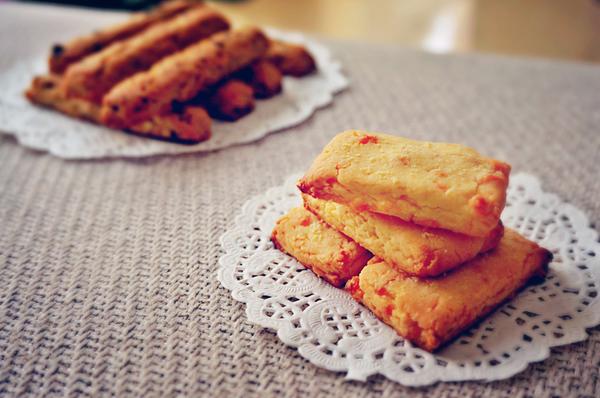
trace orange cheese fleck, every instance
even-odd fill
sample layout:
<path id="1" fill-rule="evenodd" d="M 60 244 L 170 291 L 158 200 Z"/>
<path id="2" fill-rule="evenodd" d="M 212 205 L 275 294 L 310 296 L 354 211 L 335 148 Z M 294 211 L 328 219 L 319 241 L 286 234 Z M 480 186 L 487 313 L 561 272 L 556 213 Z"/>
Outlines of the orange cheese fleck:
<path id="1" fill-rule="evenodd" d="M 356 207 L 357 212 L 358 211 L 361 212 L 366 211 L 370 211 L 370 206 L 368 204 L 362 203 Z"/>
<path id="2" fill-rule="evenodd" d="M 359 285 L 359 279 L 358 277 L 354 277 L 348 282 L 346 286 L 346 290 L 352 295 L 352 297 L 358 301 L 362 300 L 364 294 Z"/>
<path id="3" fill-rule="evenodd" d="M 392 314 L 394 309 L 394 307 L 391 303 L 390 305 L 387 305 L 384 310 L 385 315 L 389 318 Z"/>
<path id="4" fill-rule="evenodd" d="M 373 143 L 375 144 L 379 142 L 378 138 L 375 136 L 370 135 L 366 135 L 360 139 L 359 142 L 360 144 L 364 144 Z"/>
<path id="5" fill-rule="evenodd" d="M 489 214 L 492 211 L 490 203 L 483 197 L 479 195 L 477 195 L 471 200 L 472 202 L 472 207 L 479 213 L 483 215 Z"/>

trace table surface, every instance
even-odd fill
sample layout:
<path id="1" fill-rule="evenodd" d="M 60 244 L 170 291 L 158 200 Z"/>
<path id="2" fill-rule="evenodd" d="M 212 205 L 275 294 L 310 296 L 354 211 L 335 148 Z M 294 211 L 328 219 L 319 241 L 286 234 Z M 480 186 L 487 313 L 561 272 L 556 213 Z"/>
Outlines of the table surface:
<path id="1" fill-rule="evenodd" d="M 337 97 L 334 103 L 295 128 L 269 136 L 257 142 L 207 154 L 128 160 L 66 161 L 21 147 L 9 136 L 0 137 L 0 395 L 22 393 L 37 395 L 129 395 L 296 396 L 300 395 L 393 396 L 408 392 L 417 396 L 597 396 L 599 390 L 600 328 L 591 329 L 588 341 L 554 349 L 550 358 L 505 381 L 441 383 L 426 388 L 410 389 L 376 376 L 366 383 L 345 381 L 343 375 L 313 366 L 269 332 L 247 322 L 243 304 L 234 301 L 216 279 L 217 261 L 222 252 L 218 240 L 247 199 L 283 182 L 289 174 L 304 170 L 334 134 L 350 127 L 402 134 L 413 138 L 465 143 L 486 154 L 511 162 L 515 172 L 524 171 L 538 175 L 544 187 L 584 210 L 594 225 L 600 223 L 600 132 L 600 68 L 589 65 L 489 56 L 438 56 L 391 46 L 325 41 L 343 64 L 352 87 Z M 41 6 L 0 3 L 0 71 L 21 58 L 47 51 L 50 44 L 121 18 L 119 14 Z"/>
<path id="2" fill-rule="evenodd" d="M 470 52 L 474 51 L 600 62 L 600 2 L 590 0 L 431 0 L 382 0 L 372 1 L 350 0 L 304 0 L 300 1 L 258 0 L 234 1 L 208 0 L 213 5 L 224 11 L 236 22 L 251 24 L 266 24 L 289 29 L 295 29 L 332 38 L 398 44 L 415 47 L 421 47 L 440 52 Z"/>

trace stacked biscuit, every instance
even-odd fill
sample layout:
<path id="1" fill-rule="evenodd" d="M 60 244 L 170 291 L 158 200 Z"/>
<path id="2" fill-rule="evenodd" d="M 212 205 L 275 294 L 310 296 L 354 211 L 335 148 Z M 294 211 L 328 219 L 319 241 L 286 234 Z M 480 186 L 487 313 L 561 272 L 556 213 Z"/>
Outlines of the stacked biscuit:
<path id="1" fill-rule="evenodd" d="M 49 61 L 50 74 L 36 77 L 25 94 L 34 103 L 55 109 L 68 115 L 147 136 L 189 143 L 199 142 L 210 138 L 211 117 L 234 121 L 254 110 L 254 98 L 268 98 L 282 91 L 282 75 L 303 76 L 315 70 L 316 66 L 312 56 L 301 46 L 270 40 L 257 27 L 231 30 L 228 20 L 218 12 L 198 1 L 186 0 L 173 0 L 164 3 L 150 12 L 136 15 L 122 24 L 53 47 Z"/>
<path id="2" fill-rule="evenodd" d="M 457 335 L 511 296 L 534 276 L 544 276 L 551 257 L 549 252 L 511 230 L 503 228 L 500 218 L 505 202 L 510 165 L 482 156 L 472 149 L 460 145 L 414 141 L 394 136 L 356 131 L 348 131 L 338 135 L 327 145 L 298 184 L 305 206 L 293 209 L 278 221 L 272 235 L 273 243 L 336 287 L 343 287 L 402 336 L 431 352 Z"/>

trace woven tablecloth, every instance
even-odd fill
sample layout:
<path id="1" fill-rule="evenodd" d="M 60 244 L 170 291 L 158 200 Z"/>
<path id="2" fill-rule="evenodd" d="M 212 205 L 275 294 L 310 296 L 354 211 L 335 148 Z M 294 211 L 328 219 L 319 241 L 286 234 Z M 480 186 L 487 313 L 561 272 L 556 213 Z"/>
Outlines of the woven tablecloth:
<path id="1" fill-rule="evenodd" d="M 592 329 L 588 341 L 552 350 L 551 358 L 506 381 L 449 383 L 410 389 L 377 376 L 366 383 L 346 381 L 341 374 L 323 370 L 307 362 L 274 335 L 249 323 L 241 305 L 216 281 L 217 261 L 221 253 L 218 238 L 231 225 L 241 205 L 250 197 L 281 183 L 290 173 L 305 170 L 324 145 L 340 130 L 358 128 L 397 133 L 413 138 L 464 143 L 512 164 L 514 169 L 539 175 L 545 190 L 554 192 L 585 211 L 596 226 L 600 221 L 600 68 L 592 65 L 478 55 L 438 56 L 395 47 L 325 41 L 344 65 L 352 87 L 337 97 L 334 104 L 295 128 L 269 136 L 259 142 L 202 155 L 150 158 L 143 160 L 67 161 L 20 147 L 10 136 L 0 136 L 0 394 L 156 396 L 192 395 L 221 396 L 395 396 L 407 393 L 425 397 L 500 396 L 597 396 L 600 388 L 600 328 Z M 123 15 L 46 6 L 4 4 L 0 4 L 0 71 L 25 56 L 47 51 L 50 43 L 116 20 Z"/>

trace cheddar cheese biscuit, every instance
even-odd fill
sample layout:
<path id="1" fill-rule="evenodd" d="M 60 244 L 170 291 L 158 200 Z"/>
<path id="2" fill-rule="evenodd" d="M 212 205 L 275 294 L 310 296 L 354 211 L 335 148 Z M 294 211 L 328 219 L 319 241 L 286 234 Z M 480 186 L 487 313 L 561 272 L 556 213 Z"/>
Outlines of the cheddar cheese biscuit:
<path id="1" fill-rule="evenodd" d="M 398 271 L 422 277 L 438 275 L 458 266 L 462 263 L 472 259 L 480 253 L 492 249 L 498 244 L 503 232 L 502 223 L 486 237 L 472 237 L 440 229 L 424 227 L 404 221 L 396 217 L 379 214 L 366 211 L 358 212 L 347 206 L 331 201 L 320 200 L 303 193 L 305 207 L 331 226 L 346 235 L 371 252 L 376 256 L 381 258 Z"/>
<path id="2" fill-rule="evenodd" d="M 103 100 L 101 118 L 108 126 L 119 128 L 130 126 L 167 110 L 174 101 L 184 102 L 194 97 L 202 90 L 206 90 L 227 76 L 243 68 L 262 56 L 267 51 L 268 39 L 258 28 L 247 28 L 234 31 L 218 33 L 204 40 L 158 62 L 147 71 L 139 73 L 113 87 Z"/>
<path id="3" fill-rule="evenodd" d="M 219 13 L 208 7 L 194 7 L 167 21 L 156 23 L 144 31 L 128 39 L 116 42 L 99 52 L 89 56 L 72 65 L 66 70 L 62 84 L 68 97 L 77 97 L 100 102 L 102 98 L 115 84 L 138 72 L 146 70 L 159 60 L 217 32 L 228 29 L 229 25 L 226 19 Z"/>
<path id="4" fill-rule="evenodd" d="M 170 18 L 177 14 L 202 3 L 186 0 L 174 0 L 172 1 L 167 1 L 149 12 L 135 14 L 125 22 L 119 24 L 70 41 L 65 44 L 57 44 L 52 47 L 51 54 L 48 63 L 49 69 L 51 73 L 62 74 L 68 66 L 78 61 L 91 54 L 101 50 L 110 44 L 130 37 L 142 31 L 153 24 Z"/>
<path id="5" fill-rule="evenodd" d="M 430 279 L 420 279 L 400 273 L 379 258 L 374 257 L 361 272 L 359 276 L 347 282 L 346 289 L 357 299 L 370 309 L 383 321 L 395 329 L 398 334 L 428 351 L 433 351 L 466 329 L 514 294 L 533 276 L 544 276 L 552 256 L 550 252 L 529 241 L 513 230 L 507 229 L 496 250 L 480 256 L 442 277 Z"/>
<path id="6" fill-rule="evenodd" d="M 504 207 L 510 170 L 509 164 L 484 157 L 471 148 L 462 145 L 416 141 L 395 136 L 351 130 L 339 134 L 327 145 L 298 184 L 301 191 L 317 198 L 337 201 L 359 211 L 366 210 L 394 216 L 419 225 L 446 229 L 467 235 L 485 237 L 498 225 L 500 214 Z"/>
<path id="7" fill-rule="evenodd" d="M 296 258 L 299 262 L 336 287 L 342 287 L 345 281 L 358 274 L 372 255 L 350 239 L 336 231 L 321 221 L 313 214 L 301 207 L 291 209 L 286 215 L 279 219 L 272 233 L 272 240 L 276 247 Z"/>

